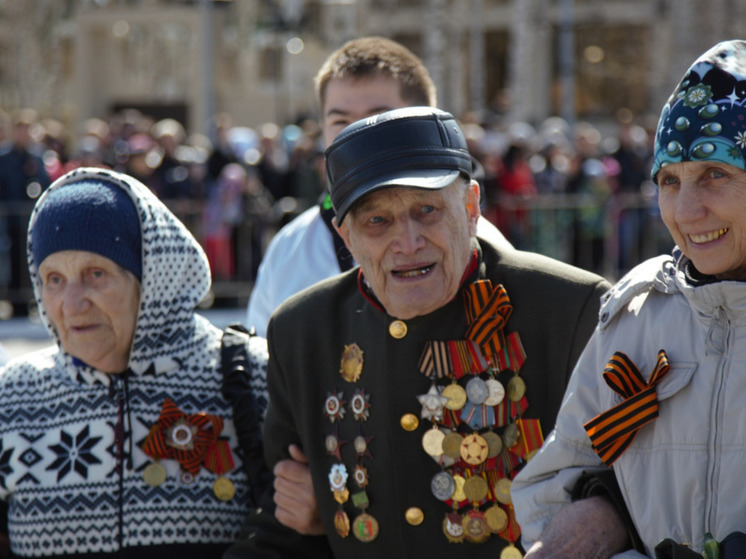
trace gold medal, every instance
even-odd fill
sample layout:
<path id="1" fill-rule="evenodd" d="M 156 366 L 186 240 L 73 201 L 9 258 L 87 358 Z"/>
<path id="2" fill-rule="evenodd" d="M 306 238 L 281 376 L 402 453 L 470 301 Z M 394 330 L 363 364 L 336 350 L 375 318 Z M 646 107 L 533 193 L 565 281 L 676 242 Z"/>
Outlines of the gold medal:
<path id="1" fill-rule="evenodd" d="M 462 524 L 465 538 L 472 543 L 482 543 L 488 540 L 491 534 L 487 525 L 484 513 L 479 510 L 467 511 L 463 518 Z"/>
<path id="2" fill-rule="evenodd" d="M 354 343 L 349 345 L 345 345 L 341 360 L 340 372 L 343 378 L 348 382 L 356 382 L 359 378 L 362 372 L 363 362 L 363 351 Z"/>
<path id="3" fill-rule="evenodd" d="M 233 483 L 228 479 L 223 477 L 219 477 L 213 485 L 213 491 L 217 498 L 222 501 L 229 501 L 234 497 L 235 493 L 235 487 Z"/>
<path id="4" fill-rule="evenodd" d="M 443 452 L 443 441 L 445 437 L 444 433 L 435 426 L 424 433 L 422 440 L 422 445 L 426 453 L 432 456 L 440 456 Z"/>
<path id="5" fill-rule="evenodd" d="M 335 530 L 341 538 L 345 538 L 349 535 L 350 529 L 350 523 L 349 518 L 345 511 L 340 508 L 335 514 L 334 521 Z"/>
<path id="6" fill-rule="evenodd" d="M 526 390 L 526 386 L 524 381 L 520 377 L 516 375 L 508 382 L 507 391 L 508 396 L 510 400 L 514 402 L 518 402 L 524 397 Z"/>
<path id="7" fill-rule="evenodd" d="M 454 543 L 462 543 L 464 539 L 464 532 L 462 524 L 463 518 L 457 513 L 450 513 L 446 514 L 442 524 L 442 528 L 445 535 L 449 542 Z"/>
<path id="8" fill-rule="evenodd" d="M 467 499 L 472 503 L 478 503 L 487 496 L 489 490 L 487 481 L 479 475 L 473 475 L 465 481 L 464 488 L 464 493 Z"/>
<path id="9" fill-rule="evenodd" d="M 361 513 L 353 522 L 353 533 L 358 540 L 365 543 L 373 541 L 377 536 L 379 532 L 379 526 L 377 520 L 372 516 L 366 513 Z"/>
<path id="10" fill-rule="evenodd" d="M 510 491 L 511 490 L 512 482 L 509 478 L 500 478 L 494 485 L 494 490 L 495 498 L 501 503 L 506 505 L 512 502 Z"/>
<path id="11" fill-rule="evenodd" d="M 463 440 L 463 436 L 457 432 L 452 432 L 445 436 L 442 444 L 443 454 L 454 459 L 461 459 L 461 447 Z"/>
<path id="12" fill-rule="evenodd" d="M 389 332 L 392 337 L 396 339 L 400 339 L 404 338 L 407 334 L 408 329 L 406 323 L 400 320 L 396 320 L 391 322 L 389 326 Z"/>
<path id="13" fill-rule="evenodd" d="M 160 464 L 156 462 L 147 466 L 143 473 L 144 482 L 149 486 L 154 487 L 160 486 L 166 479 L 167 475 L 166 469 Z"/>
<path id="14" fill-rule="evenodd" d="M 465 478 L 458 474 L 452 475 L 454 482 L 455 488 L 452 497 L 454 501 L 459 502 L 466 500 L 466 496 L 464 492 Z"/>
<path id="15" fill-rule="evenodd" d="M 499 533 L 505 530 L 508 525 L 508 515 L 504 510 L 497 505 L 494 505 L 485 511 L 485 517 L 488 527 L 492 533 Z"/>
<path id="16" fill-rule="evenodd" d="M 502 450 L 503 445 L 502 440 L 498 434 L 492 431 L 487 431 L 482 436 L 487 443 L 488 447 L 488 451 L 487 458 L 493 458 L 499 455 Z"/>
<path id="17" fill-rule="evenodd" d="M 416 430 L 419 425 L 419 420 L 416 415 L 409 413 L 402 415 L 400 420 L 400 424 L 403 429 L 410 432 Z"/>
<path id="18" fill-rule="evenodd" d="M 345 488 L 341 490 L 333 490 L 334 499 L 340 504 L 344 504 L 349 498 L 349 490 Z"/>
<path id="19" fill-rule="evenodd" d="M 500 559 L 523 559 L 522 553 L 514 546 L 512 542 L 509 546 L 503 549 L 500 555 Z"/>
<path id="20" fill-rule="evenodd" d="M 405 513 L 405 518 L 408 524 L 413 526 L 417 526 L 421 524 L 424 520 L 424 513 L 420 508 L 416 507 L 410 507 Z"/>
<path id="21" fill-rule="evenodd" d="M 477 465 L 482 463 L 487 459 L 488 451 L 488 447 L 487 443 L 483 437 L 476 433 L 472 433 L 463 439 L 460 449 L 461 458 L 470 465 Z"/>
<path id="22" fill-rule="evenodd" d="M 451 410 L 459 410 L 464 406 L 467 400 L 467 396 L 465 391 L 462 387 L 455 383 L 452 383 L 444 388 L 441 394 L 450 400 L 444 405 Z"/>

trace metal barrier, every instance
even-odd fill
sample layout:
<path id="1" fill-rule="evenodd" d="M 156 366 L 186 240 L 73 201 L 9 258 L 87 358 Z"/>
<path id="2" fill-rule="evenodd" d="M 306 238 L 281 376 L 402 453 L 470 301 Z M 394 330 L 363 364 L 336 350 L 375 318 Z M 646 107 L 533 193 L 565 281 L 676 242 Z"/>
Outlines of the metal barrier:
<path id="1" fill-rule="evenodd" d="M 671 249 L 672 242 L 660 219 L 653 191 L 649 194 L 624 194 L 599 198 L 582 194 L 553 194 L 527 198 L 501 197 L 497 204 L 485 209 L 485 216 L 496 224 L 517 248 L 533 251 L 597 272 L 613 282 L 640 261 Z M 289 218 L 288 214 L 273 213 L 259 216 L 247 216 L 236 226 L 233 237 L 235 277 L 214 280 L 211 298 L 203 302 L 205 306 L 239 307 L 246 305 L 252 289 L 257 265 L 264 249 L 273 235 Z M 34 303 L 26 266 L 25 247 L 25 232 L 33 202 L 0 203 L 0 319 L 9 318 L 9 304 L 16 314 L 23 313 L 23 306 Z M 166 200 L 166 204 L 199 240 L 203 202 L 196 200 Z M 24 233 L 21 238 L 10 238 L 7 227 L 14 220 L 22 223 Z M 11 282 L 11 261 L 21 262 L 20 281 Z"/>

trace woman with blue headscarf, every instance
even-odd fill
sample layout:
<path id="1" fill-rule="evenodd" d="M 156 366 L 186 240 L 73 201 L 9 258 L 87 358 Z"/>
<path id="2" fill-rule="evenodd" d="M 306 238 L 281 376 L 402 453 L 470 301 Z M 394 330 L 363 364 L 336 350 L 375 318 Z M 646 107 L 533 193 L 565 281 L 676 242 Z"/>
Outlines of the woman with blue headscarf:
<path id="1" fill-rule="evenodd" d="M 746 101 L 746 41 L 726 41 L 708 50 L 690 67 L 663 109 L 656 134 L 652 178 L 658 185 L 661 216 L 676 245 L 672 253 L 645 261 L 623 278 L 603 298 L 599 324 L 574 371 L 555 428 L 538 455 L 521 471 L 513 486 L 513 499 L 529 558 L 585 556 L 580 553 L 564 553 L 550 544 L 559 524 L 564 524 L 564 541 L 573 541 L 569 514 L 583 501 L 571 502 L 574 496 L 602 495 L 620 509 L 617 526 L 625 519 L 632 538 L 603 556 L 630 557 L 745 557 L 746 510 L 741 475 L 746 459 Z M 588 489 L 588 480 L 596 480 L 612 471 L 619 493 Z M 584 534 L 593 533 L 600 518 L 583 526 Z"/>

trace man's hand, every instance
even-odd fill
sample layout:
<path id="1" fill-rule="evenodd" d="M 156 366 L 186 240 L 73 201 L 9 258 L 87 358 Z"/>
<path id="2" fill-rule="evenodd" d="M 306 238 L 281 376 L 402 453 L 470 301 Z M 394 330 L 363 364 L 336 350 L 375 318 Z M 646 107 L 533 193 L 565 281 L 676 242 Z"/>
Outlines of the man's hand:
<path id="1" fill-rule="evenodd" d="M 524 559 L 605 559 L 630 547 L 627 530 L 621 517 L 613 506 L 602 497 L 592 497 L 587 499 L 576 501 L 566 506 L 552 518 L 539 539 L 528 551 Z"/>
<path id="2" fill-rule="evenodd" d="M 280 523 L 295 530 L 304 535 L 321 535 L 325 533 L 318 508 L 313 488 L 307 457 L 297 445 L 289 445 L 289 451 L 292 459 L 282 460 L 275 465 L 274 472 L 275 477 L 274 486 L 275 490 L 274 499 L 276 506 L 275 516 Z"/>

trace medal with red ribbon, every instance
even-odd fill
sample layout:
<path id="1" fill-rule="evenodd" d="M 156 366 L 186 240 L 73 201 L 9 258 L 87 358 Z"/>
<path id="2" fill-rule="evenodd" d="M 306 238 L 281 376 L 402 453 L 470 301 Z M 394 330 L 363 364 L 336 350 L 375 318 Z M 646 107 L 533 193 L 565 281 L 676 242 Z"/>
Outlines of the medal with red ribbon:
<path id="1" fill-rule="evenodd" d="M 156 461 L 145 469 L 144 475 L 147 485 L 156 486 L 165 481 L 165 469 L 157 462 L 163 459 L 174 459 L 180 464 L 182 482 L 190 483 L 203 467 L 216 474 L 218 478 L 213 488 L 217 497 L 222 500 L 228 500 L 233 497 L 235 490 L 232 483 L 222 475 L 234 469 L 234 461 L 228 441 L 219 437 L 223 429 L 223 419 L 215 415 L 204 413 L 186 414 L 169 398 L 165 398 L 159 418 L 151 427 L 149 433 L 141 447 L 145 453 Z"/>
<path id="2" fill-rule="evenodd" d="M 418 365 L 420 372 L 432 381 L 430 392 L 417 396 L 422 406 L 421 417 L 430 419 L 434 426 L 423 436 L 423 447 L 444 469 L 432 479 L 432 494 L 450 508 L 443 521 L 443 532 L 450 542 L 483 543 L 495 534 L 508 541 L 507 558 L 520 551 L 513 545 L 521 535 L 511 507 L 509 489 L 512 478 L 544 441 L 538 420 L 521 418 L 529 405 L 525 395 L 525 384 L 518 374 L 527 357 L 518 332 L 504 333 L 513 308 L 505 288 L 485 280 L 465 286 L 463 294 L 468 326 L 463 340 L 428 341 L 423 349 Z M 502 371 L 512 375 L 502 383 L 497 378 Z"/>

